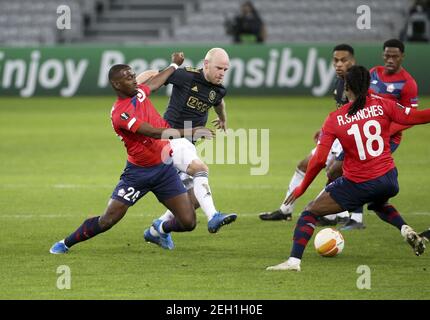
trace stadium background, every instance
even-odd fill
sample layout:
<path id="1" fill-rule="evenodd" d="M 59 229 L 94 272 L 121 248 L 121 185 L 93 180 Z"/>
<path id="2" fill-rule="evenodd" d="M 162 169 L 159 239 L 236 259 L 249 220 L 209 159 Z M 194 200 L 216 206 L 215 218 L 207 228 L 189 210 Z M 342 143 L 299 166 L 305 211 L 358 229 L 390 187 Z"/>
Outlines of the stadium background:
<path id="1" fill-rule="evenodd" d="M 290 249 L 293 223 L 267 223 L 259 221 L 258 212 L 276 209 L 282 199 L 295 166 L 313 147 L 312 137 L 334 105 L 331 96 L 331 49 L 337 43 L 351 43 L 355 48 L 357 61 L 367 67 L 382 64 L 382 42 L 390 38 L 401 38 L 406 41 L 405 67 L 418 81 L 421 108 L 430 106 L 429 55 L 429 23 L 425 11 L 411 14 L 412 2 L 406 0 L 384 1 L 307 1 L 253 0 L 266 26 L 267 40 L 258 44 L 233 44 L 225 29 L 225 22 L 238 12 L 241 1 L 174 0 L 8 1 L 0 0 L 0 132 L 1 136 L 0 199 L 1 299 L 387 299 L 430 299 L 429 254 L 416 258 L 393 228 L 381 222 L 371 212 L 365 211 L 366 230 L 345 232 L 346 246 L 342 255 L 334 259 L 322 259 L 310 247 L 306 250 L 302 274 L 268 273 L 264 268 L 285 259 Z M 115 96 L 107 84 L 106 73 L 110 63 L 129 62 L 137 71 L 168 66 L 172 51 L 184 51 L 189 65 L 199 66 L 206 51 L 213 46 L 222 46 L 229 52 L 232 64 L 226 80 L 229 126 L 234 129 L 270 128 L 270 170 L 266 176 L 249 176 L 249 165 L 210 165 L 212 187 L 218 209 L 238 212 L 239 220 L 213 237 L 206 232 L 204 215 L 198 213 L 198 227 L 193 233 L 174 236 L 177 249 L 168 253 L 143 242 L 142 230 L 164 210 L 151 194 L 131 209 L 123 221 L 110 231 L 76 247 L 66 256 L 50 256 L 47 251 L 52 243 L 72 231 L 87 217 L 101 213 L 124 165 L 125 152 L 112 132 L 108 114 Z M 428 207 L 429 147 L 430 132 L 426 126 L 409 129 L 395 158 L 400 174 L 401 192 L 394 201 L 409 223 L 420 230 L 430 227 Z M 371 9 L 371 29 L 357 29 L 357 8 L 364 3 Z M 357 267 L 367 264 L 372 272 L 371 290 L 359 290 Z M 316 195 L 325 182 L 322 174 L 297 205 L 295 215 Z M 57 267 L 67 265 L 72 272 L 71 289 L 59 289 Z M 71 29 L 59 30 L 56 23 L 64 11 L 57 12 L 60 5 L 70 6 Z M 159 111 L 163 112 L 167 99 L 165 90 L 161 90 L 152 98 Z"/>

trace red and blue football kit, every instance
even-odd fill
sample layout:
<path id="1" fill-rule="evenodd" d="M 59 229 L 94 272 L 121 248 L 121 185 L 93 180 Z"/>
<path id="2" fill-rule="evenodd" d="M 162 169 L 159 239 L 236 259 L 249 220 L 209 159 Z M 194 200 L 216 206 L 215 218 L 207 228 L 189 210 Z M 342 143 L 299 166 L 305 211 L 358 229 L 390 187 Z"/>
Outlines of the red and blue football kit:
<path id="1" fill-rule="evenodd" d="M 145 122 L 157 128 L 169 128 L 168 123 L 161 117 L 152 104 L 148 97 L 150 94 L 150 88 L 143 84 L 140 84 L 136 96 L 125 98 L 118 98 L 112 109 L 111 116 L 112 124 L 114 129 L 117 134 L 123 141 L 127 150 L 128 157 L 126 167 L 122 174 L 119 182 L 113 192 L 111 198 L 123 202 L 129 206 L 133 205 L 148 192 L 152 191 L 160 202 L 186 192 L 176 170 L 172 165 L 170 156 L 171 150 L 169 141 L 152 138 L 136 132 L 141 124 Z"/>
<path id="2" fill-rule="evenodd" d="M 111 119 L 113 127 L 118 136 L 122 139 L 127 150 L 128 157 L 128 161 L 136 165 L 146 167 L 153 166 L 161 163 L 168 153 L 169 155 L 170 147 L 169 141 L 165 140 L 156 139 L 136 133 L 137 130 L 142 123 L 146 122 L 154 127 L 161 128 L 169 128 L 168 124 L 159 114 L 149 99 L 150 89 L 147 85 L 141 84 L 138 89 L 138 93 L 134 97 L 118 98 L 113 107 L 111 113 Z"/>
<path id="3" fill-rule="evenodd" d="M 418 108 L 418 91 L 416 82 L 412 76 L 402 67 L 399 72 L 392 74 L 385 73 L 385 68 L 382 66 L 376 66 L 370 70 L 370 78 L 371 76 L 369 92 L 377 95 L 397 102 L 406 107 Z M 393 123 L 391 126 L 390 131 L 392 135 L 391 140 L 398 145 L 400 143 L 402 134 L 401 130 L 410 127 Z"/>
<path id="4" fill-rule="evenodd" d="M 308 169 L 301 185 L 294 190 L 295 197 L 301 196 L 325 164 L 326 159 L 333 142 L 337 137 L 342 145 L 345 153 L 345 159 L 343 165 L 343 174 L 345 178 L 355 183 L 368 181 L 383 175 L 395 167 L 390 150 L 390 139 L 389 130 L 391 122 L 395 122 L 405 125 L 412 125 L 430 122 L 430 109 L 421 111 L 408 107 L 404 107 L 391 100 L 384 99 L 373 95 L 367 97 L 365 107 L 352 116 L 348 116 L 348 110 L 352 103 L 348 103 L 339 109 L 329 114 L 323 126 L 316 152 L 309 162 Z"/>

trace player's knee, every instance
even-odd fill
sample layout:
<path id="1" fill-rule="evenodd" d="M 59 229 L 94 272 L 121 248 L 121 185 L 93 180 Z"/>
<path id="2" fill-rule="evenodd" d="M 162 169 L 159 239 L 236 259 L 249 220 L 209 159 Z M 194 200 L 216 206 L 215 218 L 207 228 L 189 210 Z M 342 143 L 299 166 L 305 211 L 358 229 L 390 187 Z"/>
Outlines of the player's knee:
<path id="1" fill-rule="evenodd" d="M 205 163 L 200 160 L 193 160 L 188 167 L 187 172 L 187 174 L 192 175 L 196 174 L 198 172 L 209 172 L 209 168 L 208 167 Z"/>
<path id="2" fill-rule="evenodd" d="M 193 217 L 188 217 L 181 219 L 181 225 L 183 226 L 183 230 L 186 231 L 191 231 L 195 229 L 196 225 L 196 219 L 193 215 Z"/>

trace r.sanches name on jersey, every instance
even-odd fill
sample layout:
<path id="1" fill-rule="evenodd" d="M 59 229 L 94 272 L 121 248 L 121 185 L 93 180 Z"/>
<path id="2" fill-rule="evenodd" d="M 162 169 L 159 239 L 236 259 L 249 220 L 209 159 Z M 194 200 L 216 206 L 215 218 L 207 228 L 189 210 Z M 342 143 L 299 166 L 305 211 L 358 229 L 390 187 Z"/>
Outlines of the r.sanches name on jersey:
<path id="1" fill-rule="evenodd" d="M 384 113 L 382 106 L 378 105 L 373 105 L 368 107 L 359 110 L 355 115 L 351 116 L 347 115 L 349 114 L 339 115 L 338 114 L 337 119 L 339 126 L 345 125 L 355 121 L 358 121 L 363 119 L 367 119 L 373 117 L 382 116 Z"/>

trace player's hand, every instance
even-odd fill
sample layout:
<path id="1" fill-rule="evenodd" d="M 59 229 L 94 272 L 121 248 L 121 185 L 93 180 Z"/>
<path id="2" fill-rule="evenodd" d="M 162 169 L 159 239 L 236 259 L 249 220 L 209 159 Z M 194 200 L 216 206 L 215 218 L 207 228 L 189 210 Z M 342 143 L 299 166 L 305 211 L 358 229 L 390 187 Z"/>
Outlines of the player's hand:
<path id="1" fill-rule="evenodd" d="M 221 120 L 218 118 L 211 121 L 211 122 L 215 127 L 216 129 L 220 129 L 224 131 L 225 132 L 227 128 L 227 124 L 226 121 Z"/>
<path id="2" fill-rule="evenodd" d="M 212 130 L 208 128 L 204 127 L 196 127 L 192 129 L 193 137 L 194 142 L 200 138 L 205 139 L 213 139 L 211 138 L 215 137 L 215 132 Z"/>
<path id="3" fill-rule="evenodd" d="M 317 130 L 319 131 L 316 131 L 313 138 L 315 143 L 318 143 L 319 138 L 321 131 L 322 130 Z"/>
<path id="4" fill-rule="evenodd" d="M 172 63 L 174 63 L 178 65 L 179 66 L 183 63 L 184 59 L 184 53 L 182 52 L 174 52 L 171 57 Z"/>

